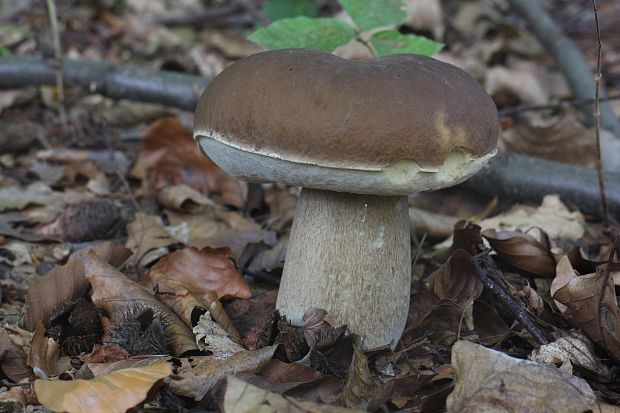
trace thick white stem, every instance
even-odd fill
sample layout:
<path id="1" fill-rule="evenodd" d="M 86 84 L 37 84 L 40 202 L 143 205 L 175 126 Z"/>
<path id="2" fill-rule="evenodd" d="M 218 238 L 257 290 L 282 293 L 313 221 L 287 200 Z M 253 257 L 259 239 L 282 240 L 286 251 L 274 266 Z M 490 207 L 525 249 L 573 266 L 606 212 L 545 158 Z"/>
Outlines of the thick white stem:
<path id="1" fill-rule="evenodd" d="M 322 308 L 328 311 L 328 319 L 338 325 L 347 324 L 350 331 L 362 337 L 363 348 L 372 348 L 389 344 L 394 347 L 402 334 L 408 314 L 411 275 L 410 242 L 407 196 L 377 196 L 342 193 L 304 188 L 301 193 L 295 214 L 277 304 L 279 311 L 293 323 L 299 325 L 306 310 L 311 307 Z"/>

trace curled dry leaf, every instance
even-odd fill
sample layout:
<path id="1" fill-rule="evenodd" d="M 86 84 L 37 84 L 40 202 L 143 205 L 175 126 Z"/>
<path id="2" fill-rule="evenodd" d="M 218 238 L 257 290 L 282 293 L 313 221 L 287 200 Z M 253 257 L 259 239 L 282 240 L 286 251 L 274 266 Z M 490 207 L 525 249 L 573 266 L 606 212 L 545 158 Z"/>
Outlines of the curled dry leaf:
<path id="1" fill-rule="evenodd" d="M 230 250 L 226 248 L 215 249 L 208 247 L 200 249 L 189 247 L 167 255 L 161 259 L 153 266 L 151 271 L 158 271 L 179 282 L 186 286 L 190 292 L 202 300 L 201 296 L 206 295 L 205 301 L 208 301 L 208 296 L 211 291 L 215 291 L 218 297 L 249 298 L 252 290 L 237 269 L 230 256 Z"/>
<path id="2" fill-rule="evenodd" d="M 175 394 L 193 398 L 195 400 L 200 400 L 216 385 L 228 375 L 235 375 L 243 372 L 250 373 L 254 373 L 262 369 L 273 356 L 277 346 L 271 346 L 252 351 L 241 351 L 233 355 L 227 359 L 208 358 L 203 362 L 195 367 L 180 371 L 177 378 L 171 378 L 166 381 L 168 388 Z"/>
<path id="3" fill-rule="evenodd" d="M 532 360 L 541 363 L 554 364 L 571 374 L 573 373 L 573 366 L 585 370 L 594 375 L 604 382 L 609 382 L 613 377 L 611 370 L 595 356 L 592 343 L 587 336 L 577 332 L 573 332 L 570 336 L 562 337 L 553 342 L 533 350 L 529 357 Z"/>
<path id="4" fill-rule="evenodd" d="M 338 404 L 351 408 L 367 411 L 373 411 L 377 409 L 388 399 L 391 386 L 389 383 L 382 383 L 376 378 L 372 376 L 368 366 L 368 359 L 360 349 L 353 345 L 354 351 L 347 378 L 344 388 L 340 395 Z"/>
<path id="5" fill-rule="evenodd" d="M 86 276 L 93 288 L 92 301 L 99 307 L 104 309 L 110 317 L 113 324 L 120 322 L 128 314 L 136 312 L 140 309 L 150 309 L 161 321 L 170 344 L 170 349 L 173 355 L 178 356 L 188 351 L 197 350 L 193 333 L 176 315 L 154 297 L 143 287 L 129 279 L 115 268 L 99 259 L 93 252 L 84 257 L 84 265 L 86 272 Z"/>
<path id="6" fill-rule="evenodd" d="M 45 337 L 45 329 L 42 323 L 39 323 L 32 338 L 30 353 L 28 357 L 28 364 L 34 368 L 38 368 L 45 372 L 49 376 L 54 376 L 58 374 L 62 371 L 58 364 L 60 352 L 60 346 L 54 339 Z"/>
<path id="7" fill-rule="evenodd" d="M 91 380 L 84 380 L 80 379 L 69 381 L 36 380 L 34 385 L 37 397 L 41 404 L 53 411 L 62 411 L 72 413 L 124 413 L 128 410 L 145 401 L 151 390 L 160 380 L 171 374 L 171 366 L 167 363 L 159 363 L 151 366 L 119 370 L 103 376 L 99 376 Z"/>
<path id="8" fill-rule="evenodd" d="M 452 364 L 455 370 L 456 385 L 453 392 L 447 397 L 447 412 L 516 412 L 547 413 L 551 412 L 566 413 L 581 413 L 589 410 L 596 401 L 596 397 L 586 382 L 555 367 L 526 360 L 517 359 L 504 354 L 467 341 L 459 341 L 452 347 Z"/>
<path id="9" fill-rule="evenodd" d="M 542 278 L 551 278 L 555 276 L 555 262 L 550 253 L 549 248 L 532 236 L 526 233 L 510 231 L 502 231 L 498 232 L 494 229 L 487 229 L 482 232 L 482 236 L 489 241 L 490 245 L 497 253 L 502 260 L 514 267 L 520 270 L 526 275 Z"/>
<path id="10" fill-rule="evenodd" d="M 11 380 L 16 383 L 24 379 L 29 379 L 33 378 L 33 374 L 32 370 L 27 363 L 27 355 L 21 346 L 12 341 L 10 333 L 5 329 L 0 327 L 0 350 L 2 354 L 0 365 L 2 372 Z"/>
<path id="11" fill-rule="evenodd" d="M 155 285 L 154 289 L 156 293 L 157 298 L 175 313 L 188 326 L 194 327 L 197 322 L 199 316 L 208 311 L 215 322 L 217 322 L 235 342 L 241 343 L 241 338 L 237 330 L 224 309 L 217 295 L 214 291 L 205 291 L 198 297 L 191 293 L 186 286 L 179 282 L 172 279 L 159 271 L 151 271 L 144 277 L 149 279 L 148 283 Z"/>
<path id="12" fill-rule="evenodd" d="M 304 338 L 308 346 L 312 349 L 322 351 L 330 348 L 343 336 L 346 330 L 346 326 L 342 326 L 335 328 L 326 320 L 327 312 L 326 310 L 314 308 L 309 308 L 304 314 L 302 318 L 303 323 L 302 328 Z"/>
<path id="13" fill-rule="evenodd" d="M 91 250 L 104 261 L 115 267 L 121 266 L 130 255 L 130 251 L 119 245 L 109 242 L 103 242 L 88 248 L 80 250 L 72 254 L 64 266 L 58 266 L 51 270 L 46 276 L 38 277 L 29 277 L 28 282 L 28 292 L 26 298 L 27 310 L 26 314 L 27 328 L 32 332 L 40 321 L 45 325 L 49 322 L 56 308 L 64 303 L 76 300 L 83 296 L 89 285 L 85 273 L 83 260 Z"/>
<path id="14" fill-rule="evenodd" d="M 41 205 L 50 205 L 54 204 L 59 205 L 63 203 L 62 198 L 62 194 L 54 191 L 46 185 L 41 183 L 34 183 L 26 188 L 14 187 L 9 187 L 0 189 L 0 212 L 7 210 L 20 210 L 32 204 Z"/>
<path id="15" fill-rule="evenodd" d="M 200 318 L 192 330 L 196 336 L 196 341 L 202 351 L 206 350 L 212 353 L 214 358 L 225 359 L 245 349 L 229 336 L 225 330 L 213 319 L 207 310 Z"/>
<path id="16" fill-rule="evenodd" d="M 177 184 L 179 185 L 166 186 L 159 191 L 157 195 L 157 201 L 164 207 L 184 212 L 190 211 L 198 206 L 216 206 L 211 200 L 201 193 L 189 186 L 184 184 Z"/>
<path id="17" fill-rule="evenodd" d="M 148 175 L 152 185 L 158 190 L 169 185 L 185 184 L 202 193 L 217 196 L 222 204 L 230 205 L 239 208 L 243 206 L 247 198 L 247 183 L 240 181 L 224 172 L 212 161 L 200 152 L 192 136 L 191 132 L 183 127 L 177 118 L 167 117 L 154 122 L 145 133 L 143 137 L 143 155 L 146 167 L 150 170 Z"/>
<path id="18" fill-rule="evenodd" d="M 447 262 L 437 269 L 431 276 L 432 278 L 430 288 L 437 298 L 454 302 L 458 304 L 463 309 L 479 296 L 483 289 L 482 283 L 476 274 L 473 264 L 472 258 L 468 252 L 462 249 L 456 249 Z"/>
<path id="19" fill-rule="evenodd" d="M 613 277 L 608 277 L 605 286 L 604 266 L 597 267 L 596 273 L 579 276 L 573 269 L 567 256 L 563 255 L 558 261 L 556 278 L 552 282 L 551 290 L 552 298 L 561 304 L 560 309 L 565 319 L 571 326 L 581 329 L 595 343 L 606 349 L 615 360 L 620 360 L 620 310 L 616 298 Z"/>
<path id="20" fill-rule="evenodd" d="M 352 410 L 346 408 L 319 404 L 313 402 L 300 400 L 270 392 L 261 388 L 254 386 L 234 377 L 228 376 L 227 381 L 226 390 L 224 395 L 223 408 L 223 413 L 251 413 L 260 411 L 262 413 L 278 413 L 282 412 L 297 413 L 347 413 L 360 412 L 363 410 Z"/>
<path id="21" fill-rule="evenodd" d="M 130 259 L 131 264 L 139 264 L 145 266 L 169 252 L 167 247 L 178 242 L 171 237 L 165 229 L 162 221 L 160 217 L 153 215 L 149 215 L 141 212 L 135 214 L 134 221 L 127 225 L 128 238 L 125 244 L 126 247 L 134 253 Z"/>

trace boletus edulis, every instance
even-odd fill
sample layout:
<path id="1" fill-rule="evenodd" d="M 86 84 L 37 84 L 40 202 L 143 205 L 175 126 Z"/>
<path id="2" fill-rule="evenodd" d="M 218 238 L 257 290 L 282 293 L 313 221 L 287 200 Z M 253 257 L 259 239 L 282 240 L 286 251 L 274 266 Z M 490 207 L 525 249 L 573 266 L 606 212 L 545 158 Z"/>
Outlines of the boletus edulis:
<path id="1" fill-rule="evenodd" d="M 208 85 L 196 109 L 194 135 L 203 151 L 224 170 L 238 178 L 252 182 L 273 182 L 302 187 L 291 233 L 277 303 L 278 310 L 294 324 L 301 324 L 305 311 L 312 307 L 328 310 L 328 319 L 337 324 L 346 324 L 350 331 L 360 336 L 364 349 L 397 344 L 404 329 L 409 307 L 411 268 L 411 253 L 407 195 L 452 186 L 472 176 L 495 154 L 499 130 L 497 110 L 493 102 L 476 80 L 458 68 L 431 58 L 417 55 L 396 55 L 360 61 L 349 61 L 324 52 L 305 49 L 285 49 L 254 54 L 229 66 Z"/>

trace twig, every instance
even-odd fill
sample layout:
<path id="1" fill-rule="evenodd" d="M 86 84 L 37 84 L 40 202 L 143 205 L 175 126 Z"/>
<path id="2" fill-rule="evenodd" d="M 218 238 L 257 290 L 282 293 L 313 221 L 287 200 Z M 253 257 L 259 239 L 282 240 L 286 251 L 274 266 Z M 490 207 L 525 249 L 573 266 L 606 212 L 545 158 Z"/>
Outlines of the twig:
<path id="1" fill-rule="evenodd" d="M 603 172 L 603 167 L 601 155 L 600 134 L 600 122 L 601 118 L 600 107 L 600 97 L 601 69 L 601 65 L 602 45 L 596 0 L 592 0 L 592 4 L 594 13 L 597 39 L 597 58 L 595 78 L 594 114 L 597 158 L 596 166 L 602 213 L 605 227 L 609 227 L 609 222 L 605 191 L 605 186 Z"/>
<path id="2" fill-rule="evenodd" d="M 550 342 L 540 327 L 531 317 L 530 313 L 520 304 L 495 280 L 498 279 L 501 273 L 486 251 L 477 255 L 473 259 L 474 267 L 476 273 L 483 283 L 491 292 L 505 307 L 514 318 L 542 345 L 546 345 Z"/>
<path id="3" fill-rule="evenodd" d="M 591 98 L 594 87 L 593 75 L 580 51 L 572 40 L 567 37 L 544 9 L 539 0 L 509 0 L 511 7 L 526 19 L 537 38 L 553 56 L 573 92 L 575 98 L 579 100 Z M 616 138 L 620 139 L 620 122 L 609 105 L 603 104 L 601 108 L 601 126 L 614 134 Z M 584 113 L 593 124 L 592 109 L 588 104 L 584 109 Z M 605 96 L 602 87 L 600 93 L 601 98 Z"/>
<path id="4" fill-rule="evenodd" d="M 498 111 L 500 116 L 512 116 L 520 113 L 533 111 L 552 110 L 561 108 L 569 105 L 576 108 L 584 106 L 588 106 L 594 103 L 595 98 L 588 98 L 590 99 L 575 100 L 556 102 L 546 104 L 526 106 L 520 106 L 504 108 Z M 607 101 L 620 100 L 620 95 L 611 95 L 604 98 L 599 98 L 599 101 Z"/>
<path id="5" fill-rule="evenodd" d="M 54 0 L 46 0 L 47 9 L 52 33 L 54 52 L 54 60 L 56 84 L 58 90 L 59 112 L 60 122 L 63 130 L 67 130 L 68 127 L 67 122 L 67 117 L 65 107 L 64 82 L 63 79 L 63 64 L 62 47 L 61 47 L 59 30 L 58 19 L 56 8 Z"/>

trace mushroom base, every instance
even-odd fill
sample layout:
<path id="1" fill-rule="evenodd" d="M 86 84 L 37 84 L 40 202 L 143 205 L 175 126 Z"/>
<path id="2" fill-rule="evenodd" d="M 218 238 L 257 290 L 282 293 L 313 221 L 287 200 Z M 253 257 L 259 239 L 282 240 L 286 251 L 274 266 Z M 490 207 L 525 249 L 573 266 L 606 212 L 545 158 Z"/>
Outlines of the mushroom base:
<path id="1" fill-rule="evenodd" d="M 362 337 L 362 347 L 368 349 L 386 345 L 395 347 L 403 332 L 408 315 L 411 275 L 411 254 L 407 196 L 379 196 L 333 192 L 303 188 L 299 199 L 291 232 L 277 303 L 278 310 L 294 324 L 301 325 L 304 313 L 311 307 L 327 309 L 327 319 L 336 326 L 346 324 L 351 332 Z"/>

